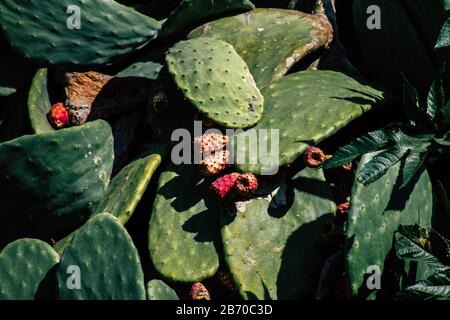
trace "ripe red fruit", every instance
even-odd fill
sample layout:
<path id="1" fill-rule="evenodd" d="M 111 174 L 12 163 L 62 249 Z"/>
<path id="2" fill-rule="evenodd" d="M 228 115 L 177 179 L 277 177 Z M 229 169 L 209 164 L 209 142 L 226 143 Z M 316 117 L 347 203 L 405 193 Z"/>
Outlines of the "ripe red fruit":
<path id="1" fill-rule="evenodd" d="M 214 154 L 207 157 L 200 162 L 200 170 L 204 175 L 209 176 L 215 175 L 217 174 L 226 168 L 228 161 L 229 156 L 229 152 L 227 151 L 222 151 L 214 153 Z"/>
<path id="2" fill-rule="evenodd" d="M 350 203 L 351 202 L 347 201 L 343 203 L 338 205 L 336 211 L 339 214 L 344 214 L 348 212 L 350 207 Z"/>
<path id="3" fill-rule="evenodd" d="M 210 295 L 208 291 L 204 285 L 198 282 L 196 283 L 194 283 L 191 288 L 191 296 L 193 300 L 211 300 Z"/>
<path id="4" fill-rule="evenodd" d="M 304 161 L 307 167 L 312 168 L 317 168 L 323 165 L 323 163 L 331 158 L 331 156 L 327 155 L 325 155 L 323 151 L 320 149 L 316 147 L 309 147 L 304 154 Z"/>
<path id="5" fill-rule="evenodd" d="M 225 151 L 227 146 L 228 140 L 228 136 L 214 133 L 209 133 L 211 134 L 206 134 L 195 138 L 194 142 L 199 144 L 201 153 L 202 153 L 203 157 L 208 157 L 206 156 L 212 155 L 216 152 Z"/>
<path id="6" fill-rule="evenodd" d="M 49 122 L 55 129 L 59 129 L 68 125 L 69 121 L 69 114 L 67 110 L 64 106 L 63 103 L 55 103 L 57 104 L 53 105 L 48 114 L 48 118 Z"/>
<path id="7" fill-rule="evenodd" d="M 254 193 L 257 190 L 258 186 L 258 181 L 256 177 L 253 173 L 247 173 L 239 175 L 236 181 L 235 188 L 236 192 L 241 195 L 250 195 Z"/>
<path id="8" fill-rule="evenodd" d="M 350 162 L 348 163 L 343 165 L 342 167 L 344 171 L 351 171 L 353 166 L 352 162 Z"/>
<path id="9" fill-rule="evenodd" d="M 237 180 L 240 175 L 239 173 L 232 173 L 223 176 L 217 179 L 212 183 L 211 188 L 222 198 L 223 198 L 228 194 L 229 194 L 235 185 Z"/>

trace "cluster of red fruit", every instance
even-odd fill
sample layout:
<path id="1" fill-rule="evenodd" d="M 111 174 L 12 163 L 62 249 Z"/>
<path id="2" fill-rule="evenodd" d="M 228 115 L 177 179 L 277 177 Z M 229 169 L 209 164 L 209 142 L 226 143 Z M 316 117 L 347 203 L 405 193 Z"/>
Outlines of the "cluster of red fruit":
<path id="1" fill-rule="evenodd" d="M 209 176 L 215 175 L 221 172 L 227 167 L 229 159 L 229 152 L 227 149 L 227 145 L 229 140 L 227 136 L 222 134 L 210 133 L 196 138 L 195 141 L 199 146 L 204 159 L 200 162 L 200 170 L 204 175 Z M 254 193 L 258 187 L 258 181 L 256 177 L 253 173 L 240 173 L 234 172 L 220 177 L 213 182 L 211 186 L 214 191 L 222 198 L 229 196 L 248 196 Z"/>

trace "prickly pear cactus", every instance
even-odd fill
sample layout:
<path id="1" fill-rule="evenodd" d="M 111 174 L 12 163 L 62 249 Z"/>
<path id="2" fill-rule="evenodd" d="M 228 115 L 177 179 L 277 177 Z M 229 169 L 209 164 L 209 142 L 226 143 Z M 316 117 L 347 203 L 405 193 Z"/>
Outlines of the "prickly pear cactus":
<path id="1" fill-rule="evenodd" d="M 148 300 L 179 300 L 179 299 L 175 291 L 162 281 L 160 280 L 155 279 L 150 281 L 147 284 L 147 296 Z"/>
<path id="2" fill-rule="evenodd" d="M 7 245 L 0 253 L 0 300 L 31 300 L 35 299 L 37 293 L 41 283 L 50 271 L 59 261 L 59 255 L 53 250 L 51 246 L 44 242 L 36 239 L 19 239 Z"/>
<path id="3" fill-rule="evenodd" d="M 185 96 L 204 116 L 225 127 L 232 128 L 244 128 L 252 126 L 260 120 L 263 110 L 264 99 L 259 91 L 247 66 L 231 45 L 220 40 L 205 37 L 179 42 L 169 50 L 166 56 L 166 61 L 169 71 L 179 88 Z"/>
<path id="4" fill-rule="evenodd" d="M 132 64 L 123 70 L 116 74 L 116 77 L 137 77 L 146 78 L 151 80 L 155 80 L 158 76 L 161 69 L 162 69 L 163 65 L 152 61 L 139 61 Z"/>
<path id="5" fill-rule="evenodd" d="M 433 204 L 430 200 L 432 196 L 432 185 L 427 172 L 423 171 L 411 190 L 399 190 L 397 181 L 400 163 L 393 167 L 381 178 L 372 184 L 365 186 L 356 181 L 353 187 L 347 229 L 346 252 L 346 263 L 351 297 L 361 299 L 373 299 L 378 295 L 389 295 L 389 291 L 395 283 L 389 276 L 389 272 L 394 268 L 390 260 L 390 252 L 393 247 L 394 234 L 400 224 L 409 225 L 419 224 L 425 226 L 430 225 L 433 212 Z M 367 278 L 367 269 L 371 266 L 378 266 L 387 280 L 381 283 L 381 290 L 368 290 L 366 282 Z M 358 170 L 371 159 L 373 155 L 364 155 L 360 162 Z"/>
<path id="6" fill-rule="evenodd" d="M 189 37 L 193 38 L 201 36 L 211 37 L 230 43 L 247 64 L 259 88 L 264 87 L 285 75 L 294 64 L 309 54 L 324 47 L 331 42 L 333 36 L 331 26 L 326 18 L 320 15 L 315 16 L 293 10 L 271 9 L 255 9 L 255 10 L 239 15 L 222 19 L 204 24 L 190 33 Z"/>
<path id="7" fill-rule="evenodd" d="M 241 295 L 246 299 L 304 299 L 313 289 L 319 277 L 321 268 L 325 258 L 325 252 L 321 244 L 321 230 L 324 225 L 332 220 L 335 209 L 332 193 L 324 178 L 322 171 L 307 168 L 301 171 L 289 181 L 281 181 L 275 186 L 274 191 L 270 197 L 253 199 L 241 204 L 236 216 L 222 215 L 222 237 L 226 260 Z"/>
<path id="8" fill-rule="evenodd" d="M 302 71 L 287 76 L 275 82 L 262 90 L 265 100 L 265 112 L 260 122 L 250 130 L 250 134 L 265 128 L 267 134 L 259 136 L 258 145 L 271 146 L 276 142 L 272 142 L 271 129 L 277 130 L 278 134 L 273 137 L 279 137 L 279 158 L 268 157 L 252 150 L 253 145 L 246 143 L 241 143 L 248 133 L 239 134 L 231 143 L 237 144 L 235 155 L 236 166 L 243 172 L 251 171 L 258 174 L 263 170 L 271 171 L 278 167 L 278 160 L 280 166 L 289 165 L 303 153 L 309 145 L 318 143 L 332 135 L 352 121 L 382 102 L 387 104 L 388 98 L 386 94 L 359 80 L 353 79 L 341 73 L 330 71 Z M 259 158 L 245 163 L 240 160 L 244 155 L 247 159 L 251 159 L 259 154 Z"/>
<path id="9" fill-rule="evenodd" d="M 113 156 L 113 141 L 110 127 L 105 121 L 100 120 L 85 125 L 49 133 L 23 136 L 17 139 L 0 144 L 0 189 L 4 190 L 0 208 L 1 232 L 4 237 L 14 239 L 25 236 L 34 236 L 51 237 L 53 233 L 75 226 L 81 223 L 87 218 L 98 201 L 102 198 L 109 183 L 112 168 Z"/>
<path id="10" fill-rule="evenodd" d="M 50 124 L 46 116 L 52 106 L 49 98 L 48 89 L 48 70 L 44 68 L 40 68 L 36 73 L 32 81 L 32 82 L 28 97 L 28 109 L 31 127 L 34 133 L 42 133 L 54 131 L 54 128 Z"/>
<path id="11" fill-rule="evenodd" d="M 51 0 L 44 2 L 36 0 L 5 0 L 0 3 L 0 19 L 2 23 L 0 27 L 11 46 L 24 57 L 31 60 L 42 66 L 56 66 L 60 67 L 101 65 L 111 63 L 142 47 L 157 36 L 160 25 L 155 19 L 140 14 L 135 10 L 111 0 L 93 0 L 89 1 L 77 0 Z"/>
<path id="12" fill-rule="evenodd" d="M 122 169 L 112 180 L 106 193 L 95 209 L 96 213 L 108 212 L 117 217 L 118 221 L 124 225 L 132 215 L 137 205 L 141 199 L 153 175 L 160 164 L 165 151 L 163 146 L 155 146 L 148 154 L 135 160 Z"/>
<path id="13" fill-rule="evenodd" d="M 206 0 L 182 0 L 179 6 L 172 12 L 164 23 L 163 23 L 159 37 L 164 37 L 172 34 L 176 32 L 184 31 L 186 27 L 188 27 L 195 23 L 204 19 L 222 15 L 231 12 L 251 10 L 255 6 L 248 0 L 218 0 L 214 1 Z"/>
<path id="14" fill-rule="evenodd" d="M 143 273 L 138 253 L 130 237 L 124 227 L 111 214 L 103 213 L 93 217 L 75 233 L 71 242 L 65 249 L 56 272 L 58 287 L 58 299 L 70 300 L 145 300 L 146 296 Z"/>
<path id="15" fill-rule="evenodd" d="M 220 210 L 214 202 L 207 181 L 201 177 L 196 167 L 192 165 L 178 165 L 169 164 L 161 174 L 151 216 L 148 235 L 150 256 L 157 271 L 166 278 L 172 281 L 189 282 L 200 281 L 215 274 L 219 265 L 219 256 L 216 249 L 219 230 L 218 214 Z"/>

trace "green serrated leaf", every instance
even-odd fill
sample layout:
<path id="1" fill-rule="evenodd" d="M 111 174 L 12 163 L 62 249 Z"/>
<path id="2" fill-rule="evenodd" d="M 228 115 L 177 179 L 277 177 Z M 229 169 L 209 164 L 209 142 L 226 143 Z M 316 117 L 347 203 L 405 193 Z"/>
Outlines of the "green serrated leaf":
<path id="1" fill-rule="evenodd" d="M 432 270 L 435 272 L 445 272 L 450 270 L 450 267 L 443 264 L 434 256 L 423 248 L 398 231 L 395 235 L 395 248 L 397 256 L 402 259 L 407 260 L 419 261 L 425 264 Z"/>
<path id="2" fill-rule="evenodd" d="M 427 115 L 426 110 L 421 108 L 419 102 L 419 97 L 417 89 L 403 76 L 403 104 L 405 113 L 411 125 L 420 131 L 426 130 L 432 128 L 432 124 Z"/>
<path id="3" fill-rule="evenodd" d="M 441 273 L 435 274 L 431 276 L 426 280 L 419 281 L 419 282 L 412 286 L 408 287 L 397 294 L 397 299 L 406 300 L 429 300 L 433 299 L 446 300 L 450 299 L 450 271 Z"/>
<path id="4" fill-rule="evenodd" d="M 450 44 L 450 19 L 448 19 L 441 30 L 440 36 L 439 37 L 435 46 L 436 50 L 437 48 L 441 48 L 448 47 Z"/>
<path id="5" fill-rule="evenodd" d="M 378 130 L 366 134 L 356 139 L 347 145 L 339 149 L 332 158 L 324 164 L 323 168 L 328 169 L 342 166 L 343 165 L 352 161 L 362 154 L 378 151 L 383 149 L 387 147 L 394 133 L 389 133 L 384 130 Z"/>
<path id="6" fill-rule="evenodd" d="M 427 114 L 431 120 L 435 120 L 439 113 L 436 111 L 444 107 L 445 101 L 445 93 L 443 87 L 443 78 L 444 68 L 442 68 L 436 78 L 433 82 L 428 94 L 427 101 L 427 111 L 426 109 Z"/>
<path id="7" fill-rule="evenodd" d="M 377 155 L 364 166 L 357 178 L 358 182 L 359 182 L 366 186 L 375 181 L 381 177 L 387 172 L 389 168 L 393 166 L 401 160 L 405 155 L 409 149 L 401 146 L 396 146 L 396 147 L 383 151 Z"/>
<path id="8" fill-rule="evenodd" d="M 413 151 L 405 158 L 405 162 L 402 168 L 402 187 L 404 187 L 408 185 L 411 180 L 419 170 L 420 170 L 424 163 L 424 161 L 428 153 L 426 152 L 421 152 Z"/>

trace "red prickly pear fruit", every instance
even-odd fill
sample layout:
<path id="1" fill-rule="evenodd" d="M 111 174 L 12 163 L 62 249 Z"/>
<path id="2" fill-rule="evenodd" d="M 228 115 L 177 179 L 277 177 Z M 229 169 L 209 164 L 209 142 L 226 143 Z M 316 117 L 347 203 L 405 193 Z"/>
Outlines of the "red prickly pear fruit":
<path id="1" fill-rule="evenodd" d="M 306 151 L 303 156 L 304 157 L 304 161 L 307 167 L 312 168 L 317 168 L 323 165 L 323 163 L 331 158 L 331 156 L 327 155 L 325 155 L 323 151 L 320 149 L 316 147 L 309 147 Z"/>
<path id="2" fill-rule="evenodd" d="M 194 283 L 191 288 L 191 296 L 193 300 L 211 300 L 210 295 L 208 291 L 204 285 L 198 282 L 196 283 Z"/>
<path id="3" fill-rule="evenodd" d="M 225 151 L 227 146 L 228 140 L 228 136 L 220 134 L 214 133 L 209 134 L 203 135 L 195 138 L 194 141 L 195 143 L 199 144 L 201 153 L 205 157 L 212 155 L 216 152 Z"/>
<path id="4" fill-rule="evenodd" d="M 344 171 L 351 171 L 353 166 L 352 162 L 350 162 L 348 163 L 343 165 L 342 167 Z"/>
<path id="5" fill-rule="evenodd" d="M 217 179 L 212 183 L 211 188 L 222 198 L 223 198 L 229 194 L 235 185 L 237 180 L 240 175 L 239 173 L 232 173 L 223 176 Z"/>
<path id="6" fill-rule="evenodd" d="M 350 201 L 347 201 L 338 205 L 337 206 L 336 211 L 337 213 L 342 215 L 348 212 L 350 207 Z"/>
<path id="7" fill-rule="evenodd" d="M 258 181 L 256 177 L 253 173 L 247 173 L 243 174 L 240 174 L 237 179 L 236 181 L 235 188 L 236 192 L 241 195 L 250 195 L 252 194 L 257 190 L 258 186 Z"/>
<path id="8" fill-rule="evenodd" d="M 200 162 L 200 169 L 201 173 L 207 176 L 210 176 L 215 175 L 219 173 L 226 168 L 228 161 L 229 156 L 229 152 L 227 151 L 219 151 L 221 152 L 217 152 L 213 155 L 207 157 Z"/>
<path id="9" fill-rule="evenodd" d="M 48 114 L 48 118 L 49 122 L 55 129 L 59 129 L 68 125 L 69 121 L 69 114 L 67 110 L 64 106 L 63 103 L 55 103 L 57 104 L 53 105 Z"/>

